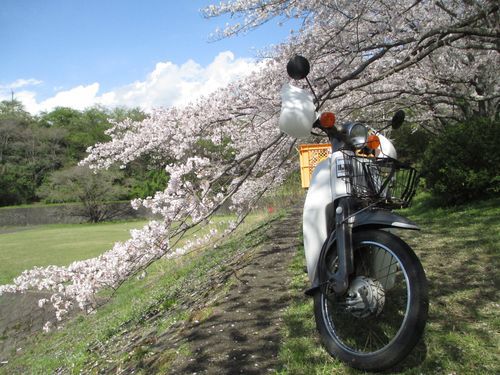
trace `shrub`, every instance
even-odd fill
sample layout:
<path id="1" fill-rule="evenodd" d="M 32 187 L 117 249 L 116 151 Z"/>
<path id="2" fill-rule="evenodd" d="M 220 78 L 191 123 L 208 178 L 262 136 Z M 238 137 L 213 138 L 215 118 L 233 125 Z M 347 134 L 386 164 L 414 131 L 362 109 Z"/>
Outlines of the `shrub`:
<path id="1" fill-rule="evenodd" d="M 87 217 L 90 222 L 98 222 L 108 220 L 123 213 L 121 207 L 108 204 L 110 202 L 120 200 L 126 198 L 127 190 L 121 184 L 122 173 L 114 170 L 103 170 L 95 172 L 86 167 L 80 166 L 76 166 L 67 169 L 54 172 L 41 187 L 38 191 L 38 195 L 44 199 L 46 203 L 65 202 L 82 202 L 83 210 L 77 209 L 77 214 Z"/>
<path id="2" fill-rule="evenodd" d="M 472 200 L 488 198 L 500 193 L 500 177 L 499 173 L 500 157 L 499 149 L 500 139 L 500 126 L 498 121 L 483 119 L 475 119 L 468 122 L 450 125 L 436 138 L 431 142 L 424 155 L 422 169 L 427 185 L 435 196 L 445 205 L 459 204 Z"/>
<path id="3" fill-rule="evenodd" d="M 391 131 L 390 136 L 391 140 L 396 147 L 397 151 L 398 160 L 418 165 L 420 170 L 420 164 L 426 150 L 433 136 L 430 132 L 425 130 L 422 128 L 413 126 L 410 124 L 404 124 L 401 128 Z"/>

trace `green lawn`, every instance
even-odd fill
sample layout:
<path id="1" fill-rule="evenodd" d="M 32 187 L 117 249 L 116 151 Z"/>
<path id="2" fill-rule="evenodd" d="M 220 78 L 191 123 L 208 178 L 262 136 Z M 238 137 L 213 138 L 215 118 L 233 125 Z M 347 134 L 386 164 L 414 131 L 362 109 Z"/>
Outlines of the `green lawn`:
<path id="1" fill-rule="evenodd" d="M 500 199 L 447 209 L 433 209 L 425 199 L 419 199 L 414 206 L 402 213 L 421 225 L 422 232 L 400 232 L 421 258 L 428 278 L 430 303 L 429 318 L 424 338 L 407 360 L 394 372 L 410 375 L 429 374 L 500 374 L 499 356 L 500 348 L 499 290 L 500 246 Z M 224 260 L 235 253 L 265 241 L 263 226 L 269 215 L 249 216 L 249 222 L 232 237 L 207 251 L 173 261 L 161 260 L 151 266 L 145 279 L 139 280 L 132 278 L 125 283 L 108 303 L 91 316 L 82 316 L 67 324 L 66 328 L 47 335 L 33 335 L 20 352 L 5 366 L 0 368 L 0 373 L 54 373 L 63 368 L 68 373 L 77 373 L 91 365 L 111 362 L 119 365 L 141 360 L 143 348 L 137 348 L 138 352 L 126 352 L 121 349 L 126 332 L 143 335 L 153 332 L 157 335 L 163 335 L 177 322 L 191 319 L 196 310 L 182 308 L 182 292 L 189 288 L 204 293 L 209 271 L 224 267 Z M 294 277 L 289 289 L 294 301 L 285 313 L 280 358 L 283 364 L 278 373 L 284 375 L 305 374 L 361 374 L 330 357 L 320 344 L 314 321 L 311 299 L 302 294 L 307 285 L 307 277 L 303 270 L 304 261 L 302 252 L 298 252 L 291 271 Z M 57 226 L 51 242 L 56 242 L 57 229 L 71 232 L 79 227 L 88 229 L 80 237 L 94 238 L 97 232 L 116 225 L 117 231 L 127 237 L 119 228 L 124 224 L 101 224 L 95 225 Z M 11 235 L 0 235 L 0 265 L 2 274 L 8 268 L 4 264 L 4 239 Z M 36 244 L 40 249 L 43 228 L 36 228 L 41 233 L 31 239 L 29 253 L 33 253 Z M 179 348 L 179 352 L 163 352 L 167 369 L 169 357 L 173 358 L 185 349 Z M 19 239 L 30 231 L 16 233 Z M 54 256 L 51 261 L 64 262 Z M 48 261 L 46 254 L 38 259 Z M 74 250 L 83 257 L 82 251 Z"/>
<path id="2" fill-rule="evenodd" d="M 129 236 L 130 229 L 142 227 L 146 222 L 142 221 L 93 224 L 59 224 L 38 226 L 29 228 L 15 228 L 19 231 L 0 234 L 0 285 L 11 282 L 14 277 L 18 275 L 24 270 L 36 266 L 59 265 L 66 265 L 74 261 L 94 257 L 111 248 L 116 241 L 126 240 Z"/>
<path id="3" fill-rule="evenodd" d="M 422 261 L 429 283 L 429 317 L 424 338 L 401 366 L 388 373 L 413 374 L 500 374 L 500 317 L 499 313 L 500 287 L 500 199 L 496 199 L 453 208 L 431 208 L 427 197 L 420 196 L 411 209 L 404 210 L 402 214 L 417 222 L 421 228 L 420 232 L 400 231 L 400 235 L 410 244 Z M 285 338 L 280 355 L 284 365 L 279 374 L 361 374 L 329 356 L 320 344 L 314 321 L 312 300 L 302 295 L 307 285 L 307 276 L 301 271 L 304 263 L 303 254 L 299 252 L 294 261 L 293 272 L 295 276 L 292 286 L 298 298 L 286 311 L 284 332 Z"/>

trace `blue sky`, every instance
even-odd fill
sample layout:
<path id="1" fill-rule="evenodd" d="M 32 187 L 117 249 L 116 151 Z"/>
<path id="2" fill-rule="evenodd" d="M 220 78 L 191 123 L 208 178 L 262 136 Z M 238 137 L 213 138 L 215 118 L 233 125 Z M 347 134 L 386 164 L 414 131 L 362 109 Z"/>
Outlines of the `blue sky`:
<path id="1" fill-rule="evenodd" d="M 30 112 L 48 110 L 58 105 L 67 105 L 82 109 L 86 106 L 98 103 L 105 105 L 137 105 L 149 107 L 184 103 L 197 92 L 207 93 L 219 84 L 224 84 L 251 69 L 256 50 L 283 40 L 290 32 L 290 23 L 280 27 L 275 20 L 262 28 L 246 35 L 209 43 L 209 36 L 218 26 L 222 27 L 229 20 L 221 18 L 206 21 L 198 10 L 214 1 L 200 0 L 42 0 L 2 0 L 0 8 L 0 39 L 2 54 L 0 61 L 0 100 L 8 99 L 12 88 L 17 99 L 22 101 Z"/>

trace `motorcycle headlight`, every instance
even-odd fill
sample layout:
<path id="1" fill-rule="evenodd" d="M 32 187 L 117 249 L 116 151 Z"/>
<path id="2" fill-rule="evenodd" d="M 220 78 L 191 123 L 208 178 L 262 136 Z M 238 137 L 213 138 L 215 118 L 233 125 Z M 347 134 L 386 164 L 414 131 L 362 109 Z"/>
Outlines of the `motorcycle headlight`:
<path id="1" fill-rule="evenodd" d="M 349 123 L 346 128 L 346 133 L 348 141 L 356 148 L 362 148 L 366 145 L 368 135 L 368 131 L 367 127 L 360 123 Z"/>

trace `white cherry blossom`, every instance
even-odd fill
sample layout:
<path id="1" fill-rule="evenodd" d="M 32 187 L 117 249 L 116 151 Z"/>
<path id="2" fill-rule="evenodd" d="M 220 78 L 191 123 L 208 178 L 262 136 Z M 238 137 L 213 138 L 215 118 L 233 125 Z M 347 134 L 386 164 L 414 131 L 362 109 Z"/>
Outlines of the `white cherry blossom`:
<path id="1" fill-rule="evenodd" d="M 50 299 L 59 321 L 74 305 L 91 312 L 96 306 L 96 293 L 105 288 L 118 288 L 127 278 L 140 273 L 155 260 L 178 256 L 206 243 L 218 234 L 214 231 L 178 246 L 177 239 L 190 228 L 205 222 L 223 206 L 232 208 L 239 217 L 227 231 L 232 231 L 254 206 L 261 196 L 281 183 L 298 166 L 294 140 L 279 132 L 277 122 L 280 111 L 280 92 L 282 85 L 289 82 L 285 69 L 288 59 L 298 53 L 310 59 L 312 68 L 309 78 L 316 91 L 318 109 L 334 111 L 339 119 L 368 120 L 375 126 L 389 118 L 396 109 L 405 108 L 413 121 L 433 131 L 451 120 L 463 120 L 475 115 L 498 117 L 499 91 L 499 15 L 497 2 L 486 0 L 441 0 L 437 1 L 397 0 L 324 1 L 320 0 L 231 0 L 212 5 L 203 10 L 206 17 L 231 16 L 235 20 L 214 37 L 237 36 L 276 19 L 285 24 L 287 19 L 299 20 L 301 26 L 283 43 L 262 53 L 258 68 L 248 77 L 182 107 L 156 108 L 148 118 L 140 122 L 128 120 L 116 124 L 106 132 L 112 140 L 89 147 L 89 156 L 81 163 L 95 169 L 108 168 L 115 163 L 124 167 L 144 154 L 163 164 L 170 178 L 167 186 L 153 196 L 132 201 L 132 207 L 147 207 L 161 218 L 131 232 L 131 238 L 94 259 L 75 262 L 65 267 L 38 267 L 25 271 L 10 285 L 0 286 L 0 293 L 25 291 L 31 288 L 53 292 Z M 306 88 L 305 82 L 292 83 Z"/>

